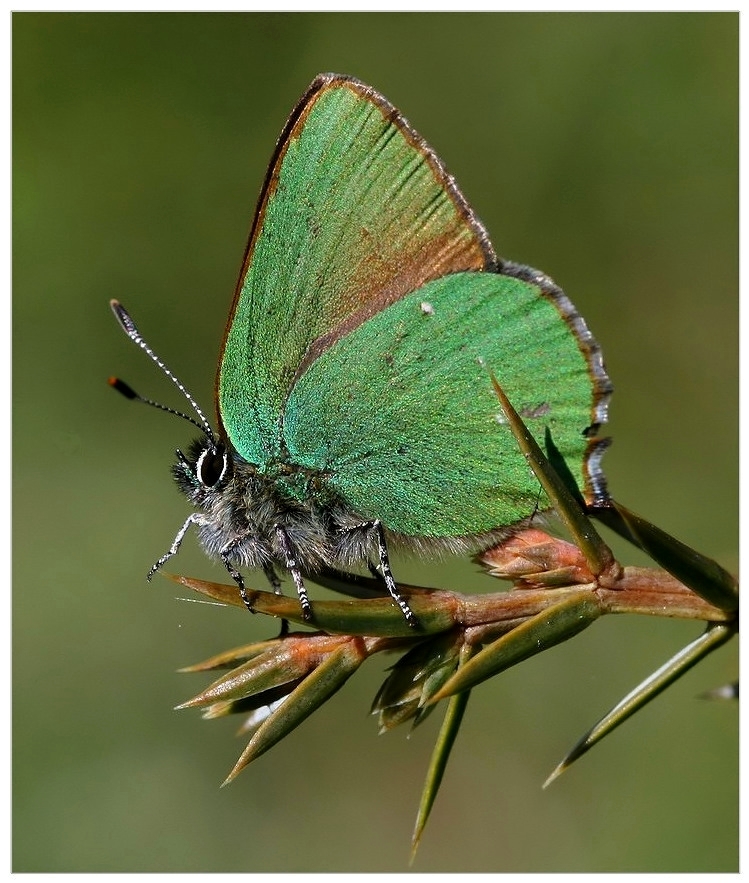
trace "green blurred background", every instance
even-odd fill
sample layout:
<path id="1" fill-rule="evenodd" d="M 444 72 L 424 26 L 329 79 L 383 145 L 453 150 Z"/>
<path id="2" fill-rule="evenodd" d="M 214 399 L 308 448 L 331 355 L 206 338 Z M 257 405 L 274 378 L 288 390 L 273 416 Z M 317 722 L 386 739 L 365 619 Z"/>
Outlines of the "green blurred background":
<path id="1" fill-rule="evenodd" d="M 237 721 L 203 722 L 197 713 L 171 711 L 206 681 L 175 669 L 274 630 L 258 616 L 181 601 L 165 579 L 146 584 L 145 571 L 169 545 L 188 510 L 169 479 L 174 447 L 188 443 L 191 431 L 174 419 L 130 405 L 105 386 L 108 374 L 120 374 L 144 394 L 181 406 L 178 395 L 117 328 L 107 304 L 112 296 L 125 302 L 153 346 L 209 410 L 217 351 L 256 198 L 277 133 L 308 82 L 320 71 L 348 72 L 370 83 L 395 103 L 441 155 L 488 228 L 498 253 L 545 270 L 565 288 L 602 344 L 616 388 L 610 430 L 616 441 L 605 461 L 614 496 L 732 570 L 737 568 L 738 473 L 737 14 L 317 14 L 17 14 L 13 15 L 14 867 L 16 871 L 397 871 L 406 869 L 410 834 L 439 714 L 406 740 L 406 730 L 379 737 L 368 711 L 386 660 L 373 660 L 328 705 L 225 789 L 218 787 L 244 744 L 233 737 Z M 697 624 L 611 616 L 573 640 L 476 689 L 414 868 L 421 871 L 726 871 L 737 870 L 737 711 L 733 705 L 699 701 L 698 693 L 735 677 L 737 647 L 722 649 L 594 750 L 544 793 L 540 784 L 568 748 L 610 705 L 701 630 Z M 429 568 L 418 562 L 396 562 L 396 576 L 457 587 L 488 588 L 467 561 Z M 222 568 L 206 560 L 192 537 L 172 569 L 222 579 Z M 627 564 L 643 561 L 625 546 L 615 546 Z"/>

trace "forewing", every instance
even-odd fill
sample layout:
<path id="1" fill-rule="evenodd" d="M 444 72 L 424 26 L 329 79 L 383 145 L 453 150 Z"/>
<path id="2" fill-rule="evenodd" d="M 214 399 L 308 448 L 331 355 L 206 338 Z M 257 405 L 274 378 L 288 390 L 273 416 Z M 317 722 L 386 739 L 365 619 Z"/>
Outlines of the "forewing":
<path id="1" fill-rule="evenodd" d="M 282 456 L 280 425 L 284 403 L 294 383 L 335 343 L 378 312 L 429 281 L 450 273 L 494 268 L 495 257 L 484 230 L 434 153 L 395 109 L 377 92 L 355 80 L 331 74 L 318 77 L 292 114 L 280 138 L 261 196 L 229 320 L 217 378 L 217 402 L 220 420 L 234 447 L 249 461 L 260 465 Z"/>

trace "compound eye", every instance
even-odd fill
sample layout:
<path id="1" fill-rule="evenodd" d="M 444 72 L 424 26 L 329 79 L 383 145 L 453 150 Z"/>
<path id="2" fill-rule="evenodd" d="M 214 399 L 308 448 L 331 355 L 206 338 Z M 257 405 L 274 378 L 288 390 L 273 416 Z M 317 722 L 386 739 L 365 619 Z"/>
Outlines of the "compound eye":
<path id="1" fill-rule="evenodd" d="M 219 484 L 226 475 L 228 468 L 228 459 L 227 452 L 222 449 L 206 448 L 201 454 L 196 465 L 196 474 L 198 479 L 205 487 L 212 488 Z"/>

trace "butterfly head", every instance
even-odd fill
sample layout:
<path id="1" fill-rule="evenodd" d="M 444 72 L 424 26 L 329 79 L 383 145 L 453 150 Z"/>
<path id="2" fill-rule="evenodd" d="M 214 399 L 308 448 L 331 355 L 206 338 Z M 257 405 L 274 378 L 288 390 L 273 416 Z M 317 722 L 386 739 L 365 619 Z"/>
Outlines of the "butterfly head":
<path id="1" fill-rule="evenodd" d="M 193 503 L 203 506 L 211 496 L 224 490 L 232 476 L 232 461 L 226 446 L 209 438 L 205 437 L 194 440 L 185 453 L 180 449 L 176 450 L 177 460 L 172 469 L 174 477 L 179 487 Z"/>

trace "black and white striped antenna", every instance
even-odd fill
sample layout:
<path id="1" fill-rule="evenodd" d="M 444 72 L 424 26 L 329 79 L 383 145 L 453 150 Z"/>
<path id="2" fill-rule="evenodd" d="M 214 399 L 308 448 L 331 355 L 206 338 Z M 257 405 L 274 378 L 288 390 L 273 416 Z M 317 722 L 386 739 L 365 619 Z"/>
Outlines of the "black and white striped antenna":
<path id="1" fill-rule="evenodd" d="M 140 347 L 159 368 L 177 387 L 196 413 L 198 420 L 178 410 L 141 396 L 126 383 L 117 377 L 110 377 L 108 381 L 111 386 L 127 398 L 146 404 L 175 415 L 190 422 L 200 430 L 216 445 L 217 441 L 209 422 L 194 398 L 177 377 L 157 355 L 146 342 L 140 333 L 132 318 L 119 301 L 113 299 L 109 302 L 113 312 L 121 327 L 130 339 Z"/>

